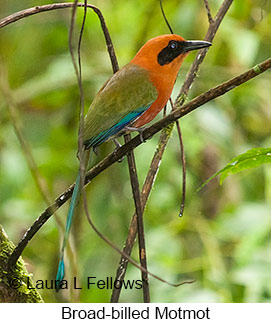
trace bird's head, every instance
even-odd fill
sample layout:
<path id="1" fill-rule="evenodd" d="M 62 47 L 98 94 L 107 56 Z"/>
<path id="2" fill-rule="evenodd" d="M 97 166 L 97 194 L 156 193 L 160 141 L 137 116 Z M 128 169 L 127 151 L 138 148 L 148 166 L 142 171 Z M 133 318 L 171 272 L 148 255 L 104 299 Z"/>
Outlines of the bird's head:
<path id="1" fill-rule="evenodd" d="M 211 46 L 211 43 L 206 41 L 188 41 L 178 35 L 174 34 L 169 34 L 167 35 L 162 35 L 154 38 L 150 40 L 144 45 L 143 45 L 134 58 L 131 62 L 143 67 L 152 72 L 157 72 L 166 73 L 177 74 L 180 67 L 184 59 L 190 51 L 199 49 Z"/>

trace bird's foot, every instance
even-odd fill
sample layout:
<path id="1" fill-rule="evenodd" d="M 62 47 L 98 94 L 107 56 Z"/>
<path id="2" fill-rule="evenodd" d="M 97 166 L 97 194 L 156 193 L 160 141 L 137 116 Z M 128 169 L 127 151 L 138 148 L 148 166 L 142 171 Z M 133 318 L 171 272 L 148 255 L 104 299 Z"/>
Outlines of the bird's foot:
<path id="1" fill-rule="evenodd" d="M 130 131 L 137 131 L 139 133 L 141 142 L 143 143 L 146 142 L 143 137 L 143 132 L 145 129 L 145 127 L 141 127 L 141 128 L 127 126 L 123 129 L 125 130 Z"/>
<path id="2" fill-rule="evenodd" d="M 116 147 L 117 150 L 119 148 L 123 146 L 118 142 L 119 141 L 115 138 L 114 137 L 113 141 Z"/>

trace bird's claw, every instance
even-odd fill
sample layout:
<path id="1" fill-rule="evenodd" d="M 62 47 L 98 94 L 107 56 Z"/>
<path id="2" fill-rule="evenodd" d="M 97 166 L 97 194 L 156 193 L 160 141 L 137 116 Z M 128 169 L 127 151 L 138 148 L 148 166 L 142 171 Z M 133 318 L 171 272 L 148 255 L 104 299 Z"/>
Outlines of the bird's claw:
<path id="1" fill-rule="evenodd" d="M 139 134 L 141 142 L 144 143 L 147 141 L 145 139 L 144 141 L 143 134 L 143 133 L 145 129 L 145 127 L 141 127 L 141 128 L 127 126 L 123 129 L 125 130 L 132 131 L 137 131 Z"/>

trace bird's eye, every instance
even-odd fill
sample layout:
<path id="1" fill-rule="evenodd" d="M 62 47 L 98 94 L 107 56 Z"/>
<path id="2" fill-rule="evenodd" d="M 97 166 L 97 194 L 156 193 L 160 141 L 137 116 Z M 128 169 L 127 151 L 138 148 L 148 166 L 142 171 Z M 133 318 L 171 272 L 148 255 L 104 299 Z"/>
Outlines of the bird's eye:
<path id="1" fill-rule="evenodd" d="M 176 49 L 177 47 L 177 43 L 175 41 L 171 41 L 169 44 L 169 47 L 172 49 Z"/>

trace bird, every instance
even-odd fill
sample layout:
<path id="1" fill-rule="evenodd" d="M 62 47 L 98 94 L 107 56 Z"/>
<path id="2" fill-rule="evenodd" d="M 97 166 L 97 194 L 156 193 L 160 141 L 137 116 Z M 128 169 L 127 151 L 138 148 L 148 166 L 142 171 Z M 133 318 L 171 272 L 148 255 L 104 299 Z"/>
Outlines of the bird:
<path id="1" fill-rule="evenodd" d="M 109 78 L 95 96 L 84 118 L 83 132 L 82 136 L 83 142 L 84 156 L 87 156 L 86 152 L 92 148 L 94 150 L 104 142 L 113 138 L 127 129 L 140 131 L 141 127 L 152 121 L 155 117 L 165 106 L 170 97 L 180 68 L 186 56 L 191 51 L 209 47 L 211 43 L 206 41 L 192 40 L 186 40 L 182 37 L 176 34 L 168 34 L 155 37 L 146 42 L 139 50 L 132 60 Z M 58 284 L 57 291 L 61 288 L 61 282 L 63 281 L 65 273 L 64 260 L 64 251 L 68 238 L 75 209 L 80 196 L 80 169 L 75 184 L 69 208 L 56 279 Z"/>

